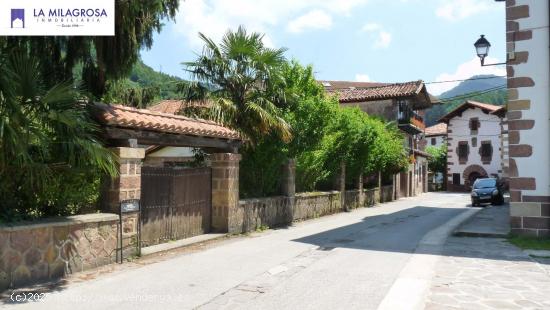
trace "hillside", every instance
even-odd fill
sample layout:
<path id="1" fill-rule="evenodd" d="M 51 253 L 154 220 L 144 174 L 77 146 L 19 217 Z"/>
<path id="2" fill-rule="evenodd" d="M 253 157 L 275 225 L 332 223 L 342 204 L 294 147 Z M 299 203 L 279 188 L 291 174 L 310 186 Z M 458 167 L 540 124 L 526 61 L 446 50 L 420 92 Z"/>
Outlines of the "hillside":
<path id="1" fill-rule="evenodd" d="M 438 119 L 455 108 L 466 100 L 471 100 L 498 105 L 503 105 L 507 100 L 507 93 L 506 88 L 502 89 L 491 90 L 497 87 L 501 87 L 506 85 L 506 78 L 487 75 L 481 75 L 479 76 L 474 76 L 470 79 L 462 82 L 454 88 L 440 95 L 439 98 L 444 102 L 441 104 L 433 107 L 427 111 L 425 119 L 426 125 L 429 126 L 436 124 Z M 484 91 L 489 90 L 489 92 Z"/>
<path id="2" fill-rule="evenodd" d="M 180 78 L 157 71 L 145 64 L 140 60 L 135 64 L 129 77 L 129 80 L 144 88 L 149 87 L 158 87 L 160 99 L 173 99 L 178 98 L 179 95 L 177 89 L 178 85 L 185 81 Z"/>
<path id="3" fill-rule="evenodd" d="M 182 96 L 178 90 L 186 81 L 180 78 L 156 71 L 150 67 L 146 65 L 140 60 L 134 66 L 129 76 L 123 79 L 109 83 L 107 91 L 102 100 L 106 102 L 115 103 L 136 107 L 144 108 L 163 99 L 177 99 Z"/>

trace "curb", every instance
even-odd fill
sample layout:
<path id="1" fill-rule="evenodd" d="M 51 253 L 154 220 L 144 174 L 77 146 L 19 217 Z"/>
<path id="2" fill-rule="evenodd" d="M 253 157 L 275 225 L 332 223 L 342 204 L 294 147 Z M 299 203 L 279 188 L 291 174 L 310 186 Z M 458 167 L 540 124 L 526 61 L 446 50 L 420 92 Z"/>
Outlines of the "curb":
<path id="1" fill-rule="evenodd" d="M 462 231 L 457 231 L 453 233 L 453 236 L 462 237 L 474 237 L 479 238 L 477 237 L 490 238 L 507 238 L 509 234 L 491 233 L 474 232 Z"/>
<path id="2" fill-rule="evenodd" d="M 140 257 L 147 257 L 175 250 L 193 246 L 199 244 L 204 244 L 217 241 L 218 240 L 226 238 L 229 235 L 225 234 L 205 234 L 192 237 L 178 240 L 171 243 L 164 243 L 148 247 L 142 248 Z"/>
<path id="3" fill-rule="evenodd" d="M 463 223 L 468 220 L 482 210 L 481 208 L 470 208 L 451 219 L 442 225 L 428 232 L 421 240 L 418 246 L 380 304 L 377 309 L 382 310 L 409 309 L 420 310 L 425 308 L 425 301 L 433 278 L 435 274 L 434 268 L 438 260 L 444 244 L 448 237 Z"/>

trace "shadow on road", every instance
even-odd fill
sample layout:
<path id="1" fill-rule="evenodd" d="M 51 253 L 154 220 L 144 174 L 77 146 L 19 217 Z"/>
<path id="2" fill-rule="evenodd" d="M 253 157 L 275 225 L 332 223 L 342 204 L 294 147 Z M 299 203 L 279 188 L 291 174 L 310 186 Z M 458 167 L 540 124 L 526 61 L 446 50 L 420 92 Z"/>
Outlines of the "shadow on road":
<path id="1" fill-rule="evenodd" d="M 436 228 L 462 212 L 464 212 L 464 208 L 443 208 L 420 206 L 415 207 L 385 215 L 366 217 L 359 223 L 333 229 L 294 240 L 292 241 L 317 245 L 322 250 L 331 250 L 335 248 L 345 248 L 359 250 L 404 253 L 415 253 L 500 260 L 513 261 L 533 261 L 530 257 L 517 248 L 508 243 L 505 239 L 493 238 L 463 238 L 452 237 L 452 247 L 447 247 L 431 250 L 426 246 L 420 250 L 416 250 L 418 243 L 429 231 Z M 491 250 L 483 245 L 490 241 Z"/>

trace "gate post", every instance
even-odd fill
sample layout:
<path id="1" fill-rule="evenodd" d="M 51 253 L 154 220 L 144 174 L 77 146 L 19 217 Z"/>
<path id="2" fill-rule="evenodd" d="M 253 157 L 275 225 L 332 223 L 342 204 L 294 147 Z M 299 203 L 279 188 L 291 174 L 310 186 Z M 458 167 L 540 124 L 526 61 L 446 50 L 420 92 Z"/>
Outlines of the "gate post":
<path id="1" fill-rule="evenodd" d="M 241 233 L 242 227 L 236 227 L 239 220 L 235 218 L 238 214 L 239 200 L 239 162 L 241 158 L 241 154 L 223 153 L 211 154 L 212 182 L 212 231 L 218 232 Z"/>
<path id="2" fill-rule="evenodd" d="M 120 202 L 127 199 L 140 199 L 141 193 L 141 169 L 142 161 L 145 156 L 145 149 L 141 148 L 118 147 L 110 149 L 118 158 L 118 167 L 119 175 L 114 178 L 104 178 L 101 196 L 101 208 L 106 212 L 120 214 Z M 138 233 L 138 213 L 130 216 L 125 216 L 123 220 L 121 230 L 123 235 L 123 239 L 118 241 L 118 246 L 122 248 L 132 244 L 136 244 L 136 251 L 138 251 L 137 237 Z M 128 255 L 132 255 L 131 251 Z"/>
<path id="3" fill-rule="evenodd" d="M 120 203 L 122 200 L 131 199 L 139 199 L 141 194 L 141 168 L 142 160 L 145 156 L 145 149 L 141 148 L 117 147 L 115 148 L 111 148 L 111 150 L 118 158 L 118 166 L 119 176 L 115 178 L 107 178 L 104 184 L 101 202 L 103 211 L 113 213 L 119 213 Z"/>
<path id="4" fill-rule="evenodd" d="M 287 219 L 286 217 L 287 224 L 291 224 L 294 219 L 295 193 L 295 177 L 296 161 L 293 157 L 292 159 L 288 159 L 282 166 L 281 189 L 281 194 L 287 197 Z"/>

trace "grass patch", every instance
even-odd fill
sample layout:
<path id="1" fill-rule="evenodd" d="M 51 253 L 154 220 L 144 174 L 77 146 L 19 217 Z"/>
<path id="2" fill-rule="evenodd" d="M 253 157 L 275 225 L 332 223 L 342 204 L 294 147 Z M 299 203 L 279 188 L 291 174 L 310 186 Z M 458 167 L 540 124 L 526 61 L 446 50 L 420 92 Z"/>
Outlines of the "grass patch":
<path id="1" fill-rule="evenodd" d="M 510 243 L 522 249 L 541 250 L 546 250 L 550 251 L 550 238 L 541 238 L 521 236 L 511 236 L 507 239 Z"/>

